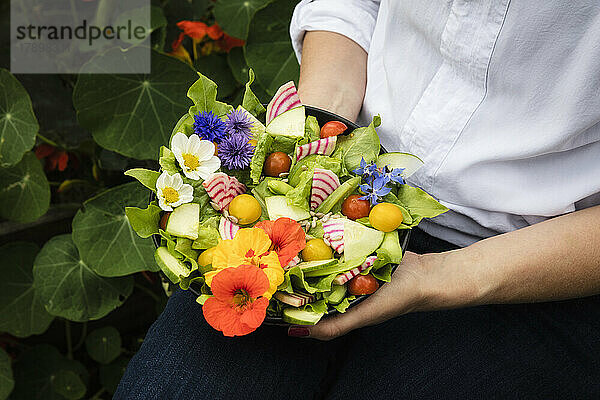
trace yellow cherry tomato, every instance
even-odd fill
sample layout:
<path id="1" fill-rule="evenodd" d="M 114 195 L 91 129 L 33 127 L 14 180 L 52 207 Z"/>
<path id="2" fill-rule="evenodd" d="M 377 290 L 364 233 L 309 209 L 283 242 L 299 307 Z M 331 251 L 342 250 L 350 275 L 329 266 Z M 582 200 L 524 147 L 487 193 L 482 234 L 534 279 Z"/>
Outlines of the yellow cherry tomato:
<path id="1" fill-rule="evenodd" d="M 238 219 L 238 224 L 245 225 L 255 222 L 261 215 L 262 209 L 259 202 L 252 196 L 248 194 L 241 194 L 234 198 L 229 205 L 229 214 Z"/>
<path id="2" fill-rule="evenodd" d="M 399 227 L 403 220 L 402 212 L 399 207 L 391 203 L 380 203 L 372 208 L 369 214 L 369 221 L 374 228 L 384 232 L 391 232 Z"/>
<path id="3" fill-rule="evenodd" d="M 212 265 L 212 262 L 216 246 L 203 251 L 198 257 L 197 261 L 199 266 L 201 267 L 205 267 L 209 265 Z"/>
<path id="4" fill-rule="evenodd" d="M 333 257 L 333 253 L 331 247 L 327 246 L 322 239 L 311 239 L 306 243 L 306 247 L 302 251 L 302 257 L 304 261 L 312 261 L 332 259 Z"/>

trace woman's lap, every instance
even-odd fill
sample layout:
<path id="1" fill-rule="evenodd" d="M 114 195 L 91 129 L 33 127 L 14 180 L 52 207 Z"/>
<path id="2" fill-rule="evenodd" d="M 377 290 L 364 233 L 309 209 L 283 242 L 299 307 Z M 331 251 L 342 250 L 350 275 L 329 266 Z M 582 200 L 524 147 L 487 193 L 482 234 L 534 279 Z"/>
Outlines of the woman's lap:
<path id="1" fill-rule="evenodd" d="M 600 396 L 600 297 L 541 304 L 489 306 L 405 315 L 377 326 L 361 329 L 329 342 L 289 338 L 282 327 L 262 327 L 252 334 L 237 338 L 226 338 L 205 324 L 200 307 L 190 293 L 181 291 L 173 295 L 163 313 L 149 331 L 142 347 L 130 363 L 114 399 L 227 399 L 235 397 L 269 399 L 356 398 L 367 399 L 390 398 L 587 398 Z M 447 244 L 425 237 L 418 231 L 418 243 L 428 243 L 429 250 L 447 250 Z"/>

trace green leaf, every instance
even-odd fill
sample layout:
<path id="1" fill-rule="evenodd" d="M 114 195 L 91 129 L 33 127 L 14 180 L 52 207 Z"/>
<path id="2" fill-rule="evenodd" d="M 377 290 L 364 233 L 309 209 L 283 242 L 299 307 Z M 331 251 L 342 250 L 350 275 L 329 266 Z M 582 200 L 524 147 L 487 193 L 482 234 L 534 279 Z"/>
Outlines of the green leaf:
<path id="1" fill-rule="evenodd" d="M 253 82 L 255 77 L 254 72 L 251 68 L 248 72 L 249 76 L 248 81 L 245 86 L 245 90 L 241 106 L 255 117 L 257 118 L 266 111 L 264 107 L 260 101 L 251 89 L 250 87 Z"/>
<path id="2" fill-rule="evenodd" d="M 135 168 L 129 170 L 124 173 L 125 175 L 130 176 L 136 179 L 143 185 L 154 192 L 156 192 L 156 182 L 161 173 L 157 171 L 150 170 L 142 168 Z"/>
<path id="3" fill-rule="evenodd" d="M 0 246 L 0 258 L 2 262 L 0 266 L 0 305 L 0 331 L 19 337 L 24 337 L 45 332 L 54 318 L 46 311 L 38 293 L 34 290 L 32 270 L 35 257 L 39 250 L 37 244 L 26 242 L 14 242 Z"/>
<path id="4" fill-rule="evenodd" d="M 34 221 L 47 212 L 50 202 L 50 186 L 39 161 L 33 153 L 29 152 L 24 155 L 19 163 L 12 167 L 0 169 L 0 217 L 19 222 L 30 222 Z"/>
<path id="5" fill-rule="evenodd" d="M 309 138 L 308 139 L 310 142 L 315 141 L 320 139 L 320 128 L 317 120 L 315 116 L 310 115 L 306 117 L 305 128 L 305 136 Z"/>
<path id="6" fill-rule="evenodd" d="M 265 132 L 259 135 L 252 159 L 250 165 L 250 176 L 252 180 L 252 183 L 256 185 L 259 184 L 260 178 L 262 174 L 264 162 L 271 147 L 273 142 L 273 137 Z"/>
<path id="7" fill-rule="evenodd" d="M 121 353 L 121 337 L 118 330 L 112 326 L 108 326 L 92 331 L 87 337 L 85 342 L 86 350 L 92 359 L 102 364 L 108 364 L 115 360 Z"/>
<path id="8" fill-rule="evenodd" d="M 267 6 L 273 0 L 217 0 L 214 9 L 215 19 L 226 33 L 231 36 L 242 39 L 246 39 L 250 22 L 257 11 Z"/>
<path id="9" fill-rule="evenodd" d="M 76 374 L 85 386 L 89 378 L 88 373 L 84 366 L 80 363 L 63 357 L 56 348 L 46 344 L 42 344 L 30 348 L 21 354 L 14 366 L 15 388 L 11 396 L 11 400 L 30 400 L 34 399 L 53 400 L 63 400 L 66 398 L 55 391 L 53 383 L 56 378 L 59 371 L 70 371 Z"/>
<path id="10" fill-rule="evenodd" d="M 150 203 L 146 209 L 135 207 L 125 207 L 125 213 L 130 224 L 134 231 L 142 238 L 148 238 L 154 234 L 158 234 L 159 224 L 162 210 L 157 206 Z"/>
<path id="11" fill-rule="evenodd" d="M 67 399 L 77 400 L 83 397 L 87 389 L 80 376 L 75 372 L 68 370 L 59 370 L 54 376 L 52 382 L 53 391 Z"/>
<path id="12" fill-rule="evenodd" d="M 281 85 L 291 80 L 297 80 L 299 75 L 299 66 L 292 48 L 289 36 L 289 23 L 295 6 L 295 2 L 284 0 L 279 0 L 271 3 L 265 8 L 257 12 L 250 25 L 247 43 L 245 47 L 245 53 L 247 64 L 256 71 L 257 78 L 268 94 L 272 96 Z"/>
<path id="13" fill-rule="evenodd" d="M 80 322 L 102 318 L 123 303 L 133 290 L 133 277 L 113 278 L 105 278 L 98 275 L 81 259 L 70 235 L 56 235 L 46 243 L 36 258 L 33 270 L 34 286 L 49 313 L 58 316 L 74 321 Z"/>
<path id="14" fill-rule="evenodd" d="M 10 358 L 4 349 L 0 348 L 0 400 L 7 399 L 9 395 L 12 391 L 14 387 L 14 382 Z"/>
<path id="15" fill-rule="evenodd" d="M 160 165 L 162 171 L 165 171 L 171 175 L 179 172 L 176 159 L 174 155 L 169 148 L 165 147 L 166 146 L 161 146 L 160 151 L 159 165 Z"/>
<path id="16" fill-rule="evenodd" d="M 32 149 L 35 143 L 36 135 L 39 129 L 38 123 L 33 111 L 31 100 L 26 90 L 16 78 L 6 69 L 0 68 L 0 92 L 4 94 L 0 99 L 0 167 L 5 167 L 17 164 L 26 152 Z"/>
<path id="17" fill-rule="evenodd" d="M 245 84 L 249 69 L 246 63 L 242 47 L 234 47 L 227 55 L 227 60 L 230 68 L 234 77 L 239 84 Z"/>
<path id="18" fill-rule="evenodd" d="M 152 74 L 80 74 L 73 94 L 73 103 L 78 113 L 78 120 L 83 127 L 91 131 L 96 142 L 103 147 L 129 157 L 140 159 L 156 159 L 158 147 L 168 143 L 173 125 L 189 107 L 189 102 L 185 97 L 185 92 L 196 77 L 194 71 L 186 64 L 172 57 L 152 51 L 151 56 Z M 117 49 L 106 52 L 106 58 L 119 60 L 119 56 L 113 52 L 121 51 Z M 94 59 L 94 64 L 101 64 L 101 60 Z"/>
<path id="19" fill-rule="evenodd" d="M 123 36 L 121 40 L 126 43 L 135 44 L 141 43 L 155 31 L 167 25 L 167 21 L 163 13 L 162 8 L 155 6 L 148 8 L 150 4 L 148 3 L 147 5 L 140 7 L 128 10 L 118 16 L 115 22 L 115 26 L 127 26 L 130 20 L 133 26 L 142 26 L 145 30 L 143 38 Z"/>
<path id="20" fill-rule="evenodd" d="M 217 99 L 222 99 L 232 94 L 237 86 L 234 76 L 233 76 L 227 60 L 227 55 L 223 54 L 214 53 L 209 55 L 200 57 L 194 63 L 195 68 L 201 73 L 207 76 L 210 76 L 210 79 L 214 81 L 218 88 L 217 95 Z"/>
<path id="21" fill-rule="evenodd" d="M 220 239 L 220 235 L 218 229 L 219 222 L 221 217 L 217 215 L 218 216 L 209 217 L 199 225 L 198 233 L 198 237 L 192 244 L 192 249 L 207 249 L 213 247 L 217 245 Z"/>
<path id="22" fill-rule="evenodd" d="M 360 166 L 361 159 L 364 159 L 366 163 L 370 163 L 376 161 L 380 151 L 380 141 L 375 129 L 380 123 L 380 118 L 376 115 L 369 126 L 355 129 L 351 134 L 339 137 L 336 145 L 336 149 L 332 156 L 341 160 L 348 171 L 352 171 Z"/>
<path id="23" fill-rule="evenodd" d="M 106 365 L 100 365 L 99 370 L 99 377 L 102 387 L 112 394 L 115 392 L 129 362 L 128 358 L 122 356 L 110 364 Z"/>
<path id="24" fill-rule="evenodd" d="M 154 261 L 154 245 L 150 239 L 143 239 L 135 233 L 125 213 L 125 206 L 139 207 L 148 204 L 148 193 L 135 181 L 106 190 L 97 196 L 86 201 L 83 208 L 77 212 L 72 223 L 73 231 L 72 236 L 83 261 L 99 275 L 109 277 L 122 276 L 145 270 L 158 271 L 157 267 Z"/>
<path id="25" fill-rule="evenodd" d="M 189 110 L 189 115 L 195 115 L 201 112 L 211 111 L 219 116 L 223 116 L 233 109 L 233 107 L 227 104 L 217 101 L 217 85 L 211 79 L 200 73 L 198 73 L 199 78 L 188 88 L 187 96 L 195 103 Z"/>
<path id="26" fill-rule="evenodd" d="M 412 218 L 411 227 L 417 226 L 423 218 L 432 218 L 449 210 L 420 188 L 413 187 L 406 185 L 401 185 L 398 190 L 397 198 L 400 204 L 407 208 Z"/>

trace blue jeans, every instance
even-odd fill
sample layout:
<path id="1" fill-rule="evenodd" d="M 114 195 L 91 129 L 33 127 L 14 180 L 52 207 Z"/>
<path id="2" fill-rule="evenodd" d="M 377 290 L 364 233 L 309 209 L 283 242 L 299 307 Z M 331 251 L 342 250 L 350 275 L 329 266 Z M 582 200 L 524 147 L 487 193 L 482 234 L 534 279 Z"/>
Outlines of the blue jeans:
<path id="1" fill-rule="evenodd" d="M 189 292 L 179 291 L 171 297 L 165 310 L 149 331 L 139 352 L 131 361 L 115 395 L 114 399 L 287 399 L 401 399 L 420 398 L 461 399 L 482 398 L 585 399 L 600 398 L 600 296 L 558 302 L 517 305 L 498 305 L 404 315 L 377 326 L 364 328 L 329 342 L 287 337 L 282 327 L 264 326 L 244 337 L 226 338 L 203 322 L 201 307 Z M 417 251 L 442 251 L 453 247 L 416 230 L 411 242 L 422 246 Z"/>

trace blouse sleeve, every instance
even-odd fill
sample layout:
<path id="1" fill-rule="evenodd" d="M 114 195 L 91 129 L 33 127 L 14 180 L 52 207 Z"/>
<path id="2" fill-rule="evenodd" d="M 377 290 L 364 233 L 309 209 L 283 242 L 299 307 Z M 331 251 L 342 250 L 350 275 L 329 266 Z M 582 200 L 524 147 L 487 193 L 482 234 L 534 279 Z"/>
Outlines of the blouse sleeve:
<path id="1" fill-rule="evenodd" d="M 302 0 L 295 8 L 290 26 L 290 33 L 293 47 L 299 61 L 301 59 L 302 45 L 305 32 L 317 30 L 329 31 L 341 34 L 353 40 L 368 52 L 379 9 L 380 0 Z"/>

